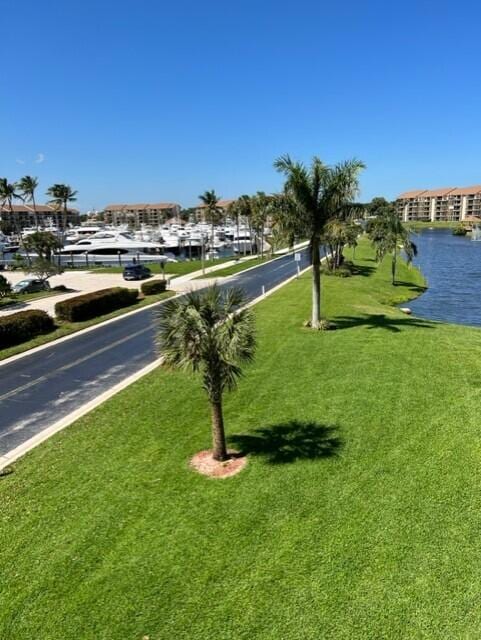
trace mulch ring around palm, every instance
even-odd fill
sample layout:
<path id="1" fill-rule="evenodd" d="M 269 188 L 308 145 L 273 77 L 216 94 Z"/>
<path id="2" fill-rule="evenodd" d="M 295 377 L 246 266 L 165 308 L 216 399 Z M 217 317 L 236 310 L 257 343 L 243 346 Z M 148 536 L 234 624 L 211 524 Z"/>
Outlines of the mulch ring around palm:
<path id="1" fill-rule="evenodd" d="M 247 465 L 247 457 L 234 450 L 228 450 L 229 458 L 225 461 L 220 461 L 214 460 L 211 450 L 204 450 L 194 455 L 190 461 L 190 465 L 194 470 L 203 475 L 214 478 L 225 478 L 230 477 L 240 472 Z"/>

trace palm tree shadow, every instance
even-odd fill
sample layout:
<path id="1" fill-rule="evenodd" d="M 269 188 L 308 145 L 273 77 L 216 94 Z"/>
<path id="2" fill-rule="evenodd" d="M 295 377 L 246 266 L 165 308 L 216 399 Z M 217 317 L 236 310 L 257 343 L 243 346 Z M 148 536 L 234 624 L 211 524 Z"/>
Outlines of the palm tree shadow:
<path id="1" fill-rule="evenodd" d="M 382 328 L 394 333 L 400 332 L 405 328 L 418 328 L 431 329 L 435 327 L 433 323 L 422 319 L 409 317 L 401 318 L 390 317 L 384 314 L 368 314 L 361 316 L 339 316 L 332 319 L 338 330 L 347 329 L 359 326 L 365 326 L 370 329 Z"/>
<path id="2" fill-rule="evenodd" d="M 289 422 L 256 429 L 253 433 L 239 434 L 229 437 L 229 443 L 241 450 L 244 455 L 251 454 L 264 457 L 268 463 L 273 464 L 289 463 L 303 459 L 315 459 L 335 456 L 343 444 L 342 440 L 338 435 L 338 426 L 319 424 L 315 422 L 292 420 Z"/>

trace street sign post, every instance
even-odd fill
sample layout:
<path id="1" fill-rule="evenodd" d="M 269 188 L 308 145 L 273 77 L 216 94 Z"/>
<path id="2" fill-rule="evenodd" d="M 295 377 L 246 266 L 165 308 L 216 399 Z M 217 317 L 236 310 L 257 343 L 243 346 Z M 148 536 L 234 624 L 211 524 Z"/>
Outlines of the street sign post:
<path id="1" fill-rule="evenodd" d="M 300 262 L 301 260 L 301 253 L 297 252 L 294 254 L 294 258 L 296 262 Z"/>

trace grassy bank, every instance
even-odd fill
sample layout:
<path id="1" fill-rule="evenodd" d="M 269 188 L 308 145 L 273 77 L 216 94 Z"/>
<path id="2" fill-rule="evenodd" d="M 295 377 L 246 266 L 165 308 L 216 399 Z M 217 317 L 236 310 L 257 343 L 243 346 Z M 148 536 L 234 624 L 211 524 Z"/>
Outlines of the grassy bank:
<path id="1" fill-rule="evenodd" d="M 113 318 L 118 317 L 132 311 L 149 305 L 174 295 L 173 291 L 167 291 L 159 294 L 141 297 L 135 304 L 122 308 L 110 313 L 82 322 L 63 322 L 56 319 L 57 328 L 52 332 L 35 338 L 10 348 L 0 350 L 0 361 L 10 357 L 27 351 L 35 347 L 52 342 L 57 339 Z"/>
<path id="2" fill-rule="evenodd" d="M 455 228 L 459 226 L 459 221 L 452 221 L 450 222 L 444 221 L 424 222 L 414 221 L 406 223 L 406 226 L 409 226 L 409 228 L 420 231 L 420 230 L 432 228 L 441 229 L 451 229 Z"/>
<path id="3" fill-rule="evenodd" d="M 324 308 L 339 330 L 320 334 L 300 327 L 309 314 L 310 279 L 307 273 L 257 306 L 260 349 L 255 364 L 249 368 L 238 392 L 227 397 L 225 416 L 231 443 L 251 454 L 247 469 L 230 480 L 212 481 L 188 470 L 189 455 L 209 446 L 209 413 L 199 383 L 189 376 L 161 370 L 154 372 L 37 449 L 16 464 L 13 473 L 0 479 L 0 602 L 0 637 L 4 640 L 39 637 L 43 640 L 210 639 L 235 640 L 476 639 L 480 631 L 481 484 L 479 407 L 481 367 L 481 331 L 422 321 L 399 313 L 387 303 L 414 295 L 422 283 L 416 271 L 401 267 L 398 287 L 391 287 L 388 261 L 379 269 L 363 244 L 356 251 L 361 274 L 351 278 L 324 277 Z"/>
<path id="4" fill-rule="evenodd" d="M 164 271 L 165 274 L 173 277 L 185 275 L 202 269 L 202 260 L 192 260 L 190 261 L 181 261 L 174 263 L 170 262 L 165 264 Z M 92 270 L 92 274 L 99 273 L 122 273 L 124 268 L 119 266 L 115 266 L 111 267 L 100 267 Z M 234 259 L 231 257 L 228 258 L 219 258 L 215 260 L 205 260 L 204 265 L 206 269 L 224 262 L 228 262 Z M 162 273 L 161 265 L 157 264 L 146 264 L 153 274 L 157 274 Z"/>
<path id="5" fill-rule="evenodd" d="M 37 300 L 42 298 L 60 295 L 66 292 L 60 291 L 51 290 L 49 291 L 45 291 L 32 293 L 16 294 L 12 294 L 12 296 L 6 296 L 0 299 L 0 310 L 17 305 L 19 306 L 19 310 L 23 310 L 22 309 L 23 304 L 29 302 L 33 300 Z"/>
<path id="6" fill-rule="evenodd" d="M 271 259 L 266 257 L 264 258 L 257 257 L 259 258 L 254 258 L 243 261 L 237 263 L 219 270 L 217 270 L 211 275 L 207 274 L 208 277 L 227 277 L 236 274 L 252 267 L 257 266 L 269 261 Z M 201 279 L 205 277 L 201 275 L 196 277 L 195 279 Z"/>

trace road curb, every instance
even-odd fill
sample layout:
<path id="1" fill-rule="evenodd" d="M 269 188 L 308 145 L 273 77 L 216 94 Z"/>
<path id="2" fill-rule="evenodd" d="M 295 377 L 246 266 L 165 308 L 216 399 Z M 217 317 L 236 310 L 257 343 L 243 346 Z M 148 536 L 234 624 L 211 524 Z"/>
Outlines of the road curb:
<path id="1" fill-rule="evenodd" d="M 39 352 L 43 350 L 60 344 L 64 342 L 115 322 L 128 317 L 132 316 L 148 309 L 151 309 L 164 303 L 179 294 L 175 293 L 175 295 L 165 299 L 146 305 L 141 308 L 130 311 L 115 317 L 95 324 L 91 326 L 74 332 L 65 336 L 60 337 L 51 341 L 15 355 L 11 356 L 0 361 L 0 368 L 20 359 Z"/>
<path id="2" fill-rule="evenodd" d="M 63 418 L 26 441 L 9 452 L 0 456 L 0 471 L 55 434 L 67 427 L 75 421 L 88 413 L 101 404 L 155 369 L 162 363 L 163 358 L 159 358 L 154 361 L 87 403 L 80 408 L 72 412 Z"/>
<path id="3" fill-rule="evenodd" d="M 77 409 L 7 453 L 0 456 L 0 472 L 4 469 L 55 434 L 62 430 L 138 380 L 154 370 L 163 362 L 164 358 L 160 357 L 111 388 Z M 288 278 L 261 295 L 248 302 L 245 306 L 250 307 L 260 302 L 310 269 L 311 264 L 301 271 Z M 60 341 L 80 334 L 80 331 L 53 342 L 56 344 Z M 160 305 L 165 301 L 163 300 L 143 308 L 149 308 Z M 99 324 L 81 331 L 88 331 L 99 326 Z M 114 318 L 101 324 L 107 324 L 118 319 Z M 137 309 L 130 314 L 138 313 L 144 309 Z M 49 345 L 41 345 L 37 350 Z M 118 317 L 123 318 L 128 314 L 124 314 Z M 33 353 L 32 349 L 25 353 Z"/>

